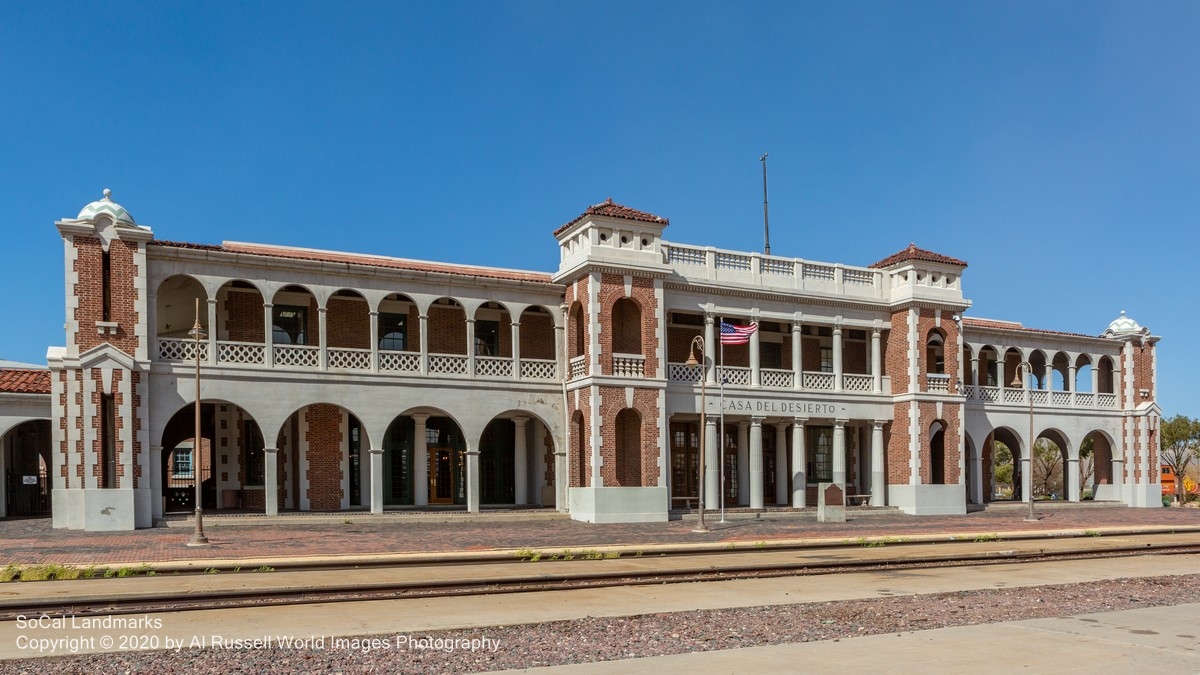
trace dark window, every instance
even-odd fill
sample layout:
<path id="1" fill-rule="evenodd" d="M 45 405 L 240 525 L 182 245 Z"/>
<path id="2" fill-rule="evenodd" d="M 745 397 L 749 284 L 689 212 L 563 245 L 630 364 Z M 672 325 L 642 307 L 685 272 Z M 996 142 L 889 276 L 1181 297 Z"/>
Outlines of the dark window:
<path id="1" fill-rule="evenodd" d="M 102 320 L 106 322 L 111 321 L 111 257 L 109 251 L 103 251 L 102 256 Z"/>
<path id="2" fill-rule="evenodd" d="M 276 305 L 273 309 L 273 343 L 279 344 L 308 345 L 306 334 L 307 326 L 307 307 L 284 305 Z"/>
<path id="3" fill-rule="evenodd" d="M 192 457 L 193 456 L 192 449 L 177 448 L 172 454 L 172 476 L 180 478 L 192 477 L 193 466 Z"/>
<path id="4" fill-rule="evenodd" d="M 776 342 L 764 342 L 760 344 L 760 368 L 780 369 L 782 366 L 782 357 L 781 344 Z"/>
<path id="5" fill-rule="evenodd" d="M 108 394 L 102 394 L 101 399 L 102 408 L 101 431 L 101 455 L 100 459 L 102 472 L 100 486 L 102 488 L 115 488 L 116 486 L 115 411 L 113 396 Z"/>
<path id="6" fill-rule="evenodd" d="M 809 483 L 831 482 L 832 478 L 832 452 L 833 429 L 829 427 L 810 427 L 808 431 L 809 455 L 807 471 L 807 479 Z"/>
<path id="7" fill-rule="evenodd" d="M 672 323 L 677 325 L 700 326 L 704 326 L 704 317 L 700 315 L 677 313 L 672 313 Z"/>
<path id="8" fill-rule="evenodd" d="M 399 351 L 407 351 L 407 314 L 379 313 L 379 333 L 380 339 L 379 348 L 384 350 Z"/>
<path id="9" fill-rule="evenodd" d="M 826 346 L 822 345 L 820 348 L 820 356 L 821 360 L 820 365 L 820 372 L 829 373 L 834 372 L 833 361 L 833 353 L 832 346 Z"/>
<path id="10" fill-rule="evenodd" d="M 476 328 L 475 333 L 475 350 L 476 355 L 488 356 L 499 356 L 499 321 L 477 320 L 475 323 Z"/>
<path id="11" fill-rule="evenodd" d="M 361 422 L 356 418 L 350 415 L 348 427 L 349 463 L 350 506 L 362 506 L 361 491 Z"/>

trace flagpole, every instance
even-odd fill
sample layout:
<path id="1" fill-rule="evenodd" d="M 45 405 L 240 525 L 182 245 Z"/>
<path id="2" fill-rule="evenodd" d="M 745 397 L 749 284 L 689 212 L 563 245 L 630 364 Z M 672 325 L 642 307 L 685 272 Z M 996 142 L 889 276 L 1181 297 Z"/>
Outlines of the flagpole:
<path id="1" fill-rule="evenodd" d="M 718 459 L 720 470 L 720 495 L 719 499 L 720 509 L 720 523 L 726 523 L 725 514 L 725 451 L 724 390 L 725 375 L 723 365 L 724 340 L 722 335 L 720 348 L 719 367 L 718 371 L 721 403 L 719 441 L 719 455 Z"/>

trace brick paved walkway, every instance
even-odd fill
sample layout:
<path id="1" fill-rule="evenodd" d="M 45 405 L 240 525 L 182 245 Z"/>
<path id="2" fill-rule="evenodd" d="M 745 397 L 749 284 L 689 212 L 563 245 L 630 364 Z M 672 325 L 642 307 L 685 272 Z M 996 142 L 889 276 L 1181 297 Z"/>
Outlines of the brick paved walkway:
<path id="1" fill-rule="evenodd" d="M 187 548 L 190 531 L 185 528 L 156 528 L 131 532 L 93 533 L 52 529 L 50 519 L 0 520 L 0 565 L 14 563 L 102 564 L 190 560 L 425 552 L 474 551 L 527 547 L 572 548 L 618 544 L 640 545 L 815 538 L 854 538 L 866 536 L 902 536 L 918 534 L 993 533 L 1149 526 L 1200 527 L 1200 509 L 1135 509 L 1119 507 L 1039 506 L 1040 522 L 1024 522 L 1025 510 L 1016 508 L 982 511 L 961 516 L 909 516 L 893 512 L 854 516 L 845 524 L 825 524 L 792 516 L 768 514 L 765 518 L 717 523 L 710 517 L 711 533 L 693 534 L 694 521 L 671 521 L 666 523 L 594 525 L 567 520 L 517 521 L 481 518 L 468 522 L 407 522 L 402 518 L 382 517 L 335 524 L 306 522 L 303 516 L 256 524 L 252 517 L 233 525 L 223 524 L 206 529 L 212 545 L 205 548 Z"/>

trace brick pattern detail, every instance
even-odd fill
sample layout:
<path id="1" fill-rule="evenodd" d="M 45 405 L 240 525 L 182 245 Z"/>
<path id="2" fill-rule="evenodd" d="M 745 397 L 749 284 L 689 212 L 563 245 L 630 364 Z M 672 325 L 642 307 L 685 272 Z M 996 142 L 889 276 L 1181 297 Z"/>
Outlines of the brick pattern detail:
<path id="1" fill-rule="evenodd" d="M 555 466 L 556 462 L 554 452 L 554 439 L 550 433 L 544 434 L 544 454 L 543 452 L 544 479 L 547 486 L 552 487 L 556 486 L 555 475 Z"/>
<path id="2" fill-rule="evenodd" d="M 237 289 L 232 289 L 227 292 L 224 304 L 225 312 L 225 333 L 229 341 L 240 342 L 264 343 L 264 302 L 261 295 L 256 291 L 245 291 Z"/>
<path id="3" fill-rule="evenodd" d="M 668 345 L 667 354 L 669 363 L 682 363 L 688 360 L 688 351 L 694 338 L 704 333 L 703 329 L 698 327 L 691 327 L 673 326 L 667 328 L 667 339 Z"/>
<path id="4" fill-rule="evenodd" d="M 371 320 L 369 306 L 365 300 L 348 298 L 333 297 L 328 300 L 327 316 L 328 346 L 332 348 L 357 349 L 370 349 Z"/>
<path id="5" fill-rule="evenodd" d="M 944 484 L 957 484 L 960 469 L 958 448 L 959 426 L 958 407 L 947 404 L 943 406 L 943 417 L 939 420 L 935 402 L 919 402 L 918 407 L 919 412 L 920 473 L 920 484 L 932 484 L 932 459 L 930 443 L 931 439 L 930 429 L 935 421 L 940 421 L 945 423 L 943 449 L 943 467 Z"/>
<path id="6" fill-rule="evenodd" d="M 908 310 L 900 310 L 892 314 L 885 353 L 886 368 L 884 372 L 891 378 L 893 396 L 907 392 L 909 387 L 908 350 L 909 346 L 908 333 Z"/>
<path id="7" fill-rule="evenodd" d="M 429 308 L 428 328 L 429 332 L 428 345 L 430 354 L 444 354 L 467 355 L 467 342 L 466 319 L 463 309 L 459 306 L 435 305 Z M 419 341 L 412 344 L 415 350 L 420 345 Z"/>
<path id="8" fill-rule="evenodd" d="M 521 317 L 520 336 L 521 343 L 520 347 L 522 359 L 556 359 L 556 342 L 554 322 L 553 318 L 550 314 L 525 312 Z"/>
<path id="9" fill-rule="evenodd" d="M 843 372 L 847 374 L 868 374 L 870 370 L 870 343 L 857 340 L 850 340 L 843 337 Z"/>
<path id="10" fill-rule="evenodd" d="M 813 372 L 821 370 L 820 338 L 816 336 L 803 336 L 801 343 L 801 358 L 803 370 Z"/>
<path id="11" fill-rule="evenodd" d="M 103 321 L 103 249 L 100 239 L 75 236 L 73 240 L 77 253 L 73 271 L 78 274 L 78 281 L 72 290 L 79 302 L 74 311 L 74 318 L 78 325 L 75 341 L 81 353 L 103 343 L 109 343 L 129 355 L 135 355 L 140 341 L 133 331 L 141 319 L 135 310 L 139 292 L 134 283 L 139 271 L 133 261 L 139 244 L 115 239 L 110 244 L 110 320 L 118 324 L 116 334 L 99 335 L 95 322 Z"/>
<path id="12" fill-rule="evenodd" d="M 568 360 L 581 356 L 586 356 L 589 352 L 587 329 L 587 315 L 586 306 L 581 302 L 577 302 L 570 305 L 567 324 Z"/>
<path id="13" fill-rule="evenodd" d="M 570 465 L 570 487 L 591 487 L 590 436 L 590 390 L 581 390 L 579 394 L 579 407 L 573 412 L 570 433 L 569 461 Z"/>
<path id="14" fill-rule="evenodd" d="M 304 412 L 307 428 L 306 439 L 308 446 L 306 455 L 307 461 L 308 497 L 311 510 L 340 510 L 343 495 L 341 459 L 343 431 L 341 426 L 342 411 L 338 406 L 330 404 L 309 405 Z"/>
<path id="15" fill-rule="evenodd" d="M 619 427 L 617 423 L 617 414 L 626 408 L 626 395 L 624 387 L 599 387 L 601 422 L 601 443 L 600 454 L 602 459 L 601 474 L 605 486 L 627 486 L 618 474 L 618 467 L 622 464 L 617 457 Z M 640 461 L 641 465 L 640 486 L 657 486 L 659 477 L 658 390 L 635 389 L 633 409 L 640 415 Z M 633 439 L 627 438 L 626 442 L 632 443 Z"/>

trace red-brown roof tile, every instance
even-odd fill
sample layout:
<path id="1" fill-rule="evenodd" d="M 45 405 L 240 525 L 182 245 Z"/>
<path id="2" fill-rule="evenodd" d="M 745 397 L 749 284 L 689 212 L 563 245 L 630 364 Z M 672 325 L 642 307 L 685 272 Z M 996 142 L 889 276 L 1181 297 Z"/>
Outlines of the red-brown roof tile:
<path id="1" fill-rule="evenodd" d="M 177 248 L 252 254 L 280 258 L 352 264 L 403 270 L 444 273 L 456 275 L 542 283 L 550 283 L 551 275 L 544 273 L 429 262 L 360 254 L 334 252 L 267 245 L 226 242 L 220 246 L 166 241 L 153 241 L 154 245 Z"/>
<path id="2" fill-rule="evenodd" d="M 0 392 L 17 393 L 46 394 L 51 393 L 51 382 L 49 370 L 5 369 L 0 369 Z"/>
<path id="3" fill-rule="evenodd" d="M 557 235 L 590 216 L 596 215 L 629 220 L 656 223 L 661 223 L 664 227 L 669 224 L 669 220 L 653 214 L 637 210 L 614 202 L 610 198 L 604 202 L 590 206 L 578 217 L 555 230 L 553 234 Z"/>
<path id="4" fill-rule="evenodd" d="M 908 247 L 871 265 L 870 268 L 885 268 L 898 263 L 913 260 L 952 265 L 966 268 L 968 262 L 917 247 L 913 242 Z"/>
<path id="5" fill-rule="evenodd" d="M 1032 333 L 1070 337 L 1077 337 L 1094 338 L 1099 336 L 1044 329 L 1026 328 L 1021 323 L 996 320 L 964 317 L 962 321 L 964 327 L 1008 330 Z"/>

